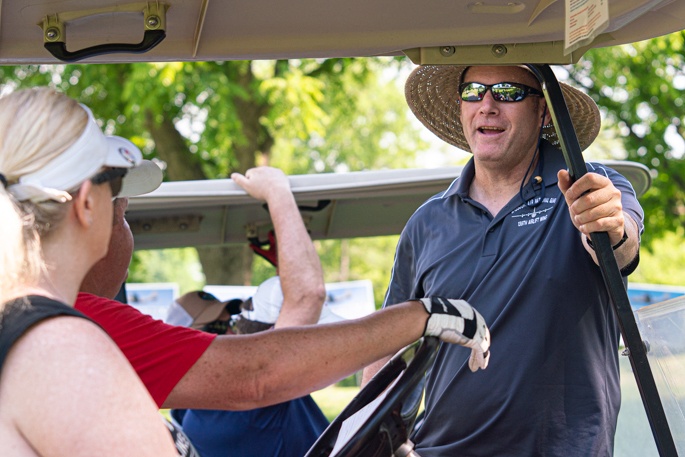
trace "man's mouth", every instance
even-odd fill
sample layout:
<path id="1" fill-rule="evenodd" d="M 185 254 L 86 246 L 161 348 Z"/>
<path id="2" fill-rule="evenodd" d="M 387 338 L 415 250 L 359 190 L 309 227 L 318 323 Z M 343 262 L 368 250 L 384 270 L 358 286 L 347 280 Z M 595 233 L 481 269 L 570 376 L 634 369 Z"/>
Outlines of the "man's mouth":
<path id="1" fill-rule="evenodd" d="M 500 133 L 504 131 L 504 129 L 502 128 L 491 126 L 482 126 L 477 129 L 479 133 L 488 135 L 491 134 L 495 134 Z"/>

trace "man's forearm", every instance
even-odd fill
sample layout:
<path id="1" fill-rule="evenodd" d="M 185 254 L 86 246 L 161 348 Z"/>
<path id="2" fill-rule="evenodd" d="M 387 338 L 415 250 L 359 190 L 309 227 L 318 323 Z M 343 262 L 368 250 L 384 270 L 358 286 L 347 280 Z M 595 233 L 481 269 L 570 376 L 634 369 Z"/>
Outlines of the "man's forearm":
<path id="1" fill-rule="evenodd" d="M 292 193 L 281 192 L 271 198 L 269 204 L 272 220 L 276 234 L 278 254 L 278 268 L 284 299 L 280 316 L 276 324 L 277 327 L 312 324 L 318 321 L 325 298 L 325 287 L 322 269 L 318 255 L 301 217 L 296 202 Z"/>
<path id="2" fill-rule="evenodd" d="M 388 361 L 391 357 L 385 357 L 373 363 L 366 367 L 363 371 L 361 385 L 363 388 Z"/>
<path id="3" fill-rule="evenodd" d="M 279 329 L 248 335 L 219 336 L 176 386 L 164 404 L 164 408 L 202 408 L 239 410 L 256 408 L 297 398 L 332 384 L 378 360 L 391 355 L 422 336 L 428 315 L 421 302 L 414 301 L 399 304 L 379 311 L 361 319 L 335 324 Z M 303 354 L 296 358 L 292 354 Z"/>

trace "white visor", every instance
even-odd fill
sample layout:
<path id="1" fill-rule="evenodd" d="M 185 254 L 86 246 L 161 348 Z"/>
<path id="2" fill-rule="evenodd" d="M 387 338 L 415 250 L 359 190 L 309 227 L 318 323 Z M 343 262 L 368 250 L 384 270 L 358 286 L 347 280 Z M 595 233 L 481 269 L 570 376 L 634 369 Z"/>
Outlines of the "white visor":
<path id="1" fill-rule="evenodd" d="M 102 167 L 133 168 L 143 163 L 141 151 L 130 141 L 116 136 L 105 136 L 95 120 L 89 108 L 81 105 L 88 115 L 88 121 L 82 134 L 70 147 L 39 170 L 22 176 L 17 183 L 7 187 L 19 201 L 28 200 L 35 202 L 50 200 L 62 202 L 71 200 L 71 196 L 68 192 L 96 174 Z M 125 197 L 154 190 L 161 182 L 161 170 L 152 162 L 144 167 L 147 171 L 139 170 L 134 173 L 129 172 L 124 179 L 122 190 L 129 192 Z M 139 189 L 150 189 L 138 193 Z M 153 170 L 151 166 L 155 167 L 158 171 Z"/>

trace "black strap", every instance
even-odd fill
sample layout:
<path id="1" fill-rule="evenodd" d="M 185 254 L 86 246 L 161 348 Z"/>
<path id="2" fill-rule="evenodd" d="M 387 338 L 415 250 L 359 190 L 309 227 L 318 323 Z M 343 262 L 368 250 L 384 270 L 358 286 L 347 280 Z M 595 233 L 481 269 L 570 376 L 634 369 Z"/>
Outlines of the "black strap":
<path id="1" fill-rule="evenodd" d="M 606 232 L 595 232 L 590 235 L 596 247 L 597 259 L 625 345 L 629 350 L 629 357 L 631 364 L 658 450 L 661 456 L 678 456 L 674 441 L 647 357 L 645 345 L 639 332 L 627 294 L 623 276 L 632 263 L 637 262 L 638 257 L 620 272 Z M 549 65 L 528 64 L 528 66 L 542 84 L 543 89 L 571 177 L 575 180 L 583 176 L 587 171 L 578 140 L 559 83 Z"/>

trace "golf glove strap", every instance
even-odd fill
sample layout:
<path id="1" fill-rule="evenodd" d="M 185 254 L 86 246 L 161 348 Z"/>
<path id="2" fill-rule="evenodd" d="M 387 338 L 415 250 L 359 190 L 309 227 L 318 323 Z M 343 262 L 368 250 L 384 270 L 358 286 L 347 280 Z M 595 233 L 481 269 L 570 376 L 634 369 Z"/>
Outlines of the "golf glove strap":
<path id="1" fill-rule="evenodd" d="M 472 372 L 486 368 L 489 361 L 490 333 L 483 317 L 473 307 L 463 300 L 456 300 L 439 297 L 420 298 L 429 315 L 424 332 L 425 336 L 435 336 L 446 342 L 461 345 L 472 349 L 469 361 L 469 367 Z"/>

